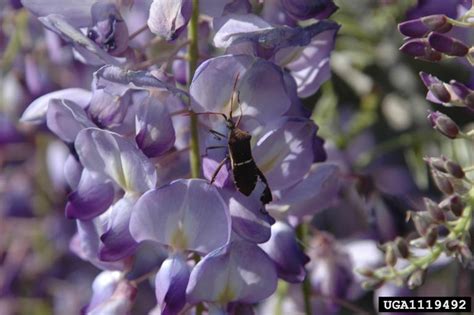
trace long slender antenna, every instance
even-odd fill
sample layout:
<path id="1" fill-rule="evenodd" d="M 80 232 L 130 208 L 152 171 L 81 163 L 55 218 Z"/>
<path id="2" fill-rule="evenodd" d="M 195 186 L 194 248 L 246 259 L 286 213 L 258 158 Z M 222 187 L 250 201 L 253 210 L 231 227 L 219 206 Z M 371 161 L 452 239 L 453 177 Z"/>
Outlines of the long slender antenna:
<path id="1" fill-rule="evenodd" d="M 210 112 L 212 111 L 206 112 L 195 112 L 191 113 L 190 111 L 184 113 L 185 116 L 196 115 L 219 115 L 223 116 L 226 121 L 228 120 L 227 116 L 223 113 L 219 112 Z"/>
<path id="2" fill-rule="evenodd" d="M 229 116 L 231 121 L 233 120 L 232 114 L 234 101 L 234 95 L 236 91 L 237 87 L 237 83 L 240 75 L 240 71 L 236 76 L 234 81 L 233 88 L 231 96 L 230 107 L 230 112 Z"/>
<path id="3" fill-rule="evenodd" d="M 237 122 L 235 126 L 238 127 L 243 116 L 243 112 L 242 107 L 240 101 L 240 91 L 238 91 L 237 94 L 237 102 L 239 106 L 240 111 L 240 115 Z"/>

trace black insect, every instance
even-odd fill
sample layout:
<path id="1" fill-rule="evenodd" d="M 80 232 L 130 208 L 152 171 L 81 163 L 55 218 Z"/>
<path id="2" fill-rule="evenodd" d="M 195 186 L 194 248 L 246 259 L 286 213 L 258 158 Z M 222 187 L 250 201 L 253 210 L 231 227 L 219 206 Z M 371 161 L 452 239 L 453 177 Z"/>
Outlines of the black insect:
<path id="1" fill-rule="evenodd" d="M 237 127 L 239 126 L 242 115 L 238 118 L 237 123 L 234 123 L 232 115 L 233 95 L 232 96 L 230 113 L 228 118 L 224 113 L 220 113 L 225 119 L 229 132 L 227 138 L 227 146 L 215 146 L 209 147 L 205 150 L 223 148 L 228 148 L 228 154 L 220 163 L 214 172 L 211 179 L 211 184 L 213 183 L 222 167 L 230 160 L 234 183 L 238 191 L 247 196 L 251 194 L 255 188 L 259 179 L 265 186 L 260 199 L 264 205 L 272 201 L 272 194 L 265 176 L 257 166 L 253 158 L 251 150 L 251 134 Z M 209 131 L 218 137 L 226 138 L 226 136 L 214 130 Z"/>

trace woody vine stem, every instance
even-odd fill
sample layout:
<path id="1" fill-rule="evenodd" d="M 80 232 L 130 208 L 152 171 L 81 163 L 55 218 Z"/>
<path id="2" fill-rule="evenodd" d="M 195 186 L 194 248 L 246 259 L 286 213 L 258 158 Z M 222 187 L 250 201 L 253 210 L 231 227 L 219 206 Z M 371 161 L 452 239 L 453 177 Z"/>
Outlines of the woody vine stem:
<path id="1" fill-rule="evenodd" d="M 192 0 L 192 15 L 188 27 L 188 32 L 189 46 L 188 55 L 189 61 L 188 66 L 189 74 L 188 85 L 190 85 L 196 69 L 197 67 L 199 57 L 198 40 L 199 5 L 199 0 Z M 199 178 L 201 174 L 200 156 L 199 149 L 199 145 L 197 116 L 193 114 L 190 117 L 190 130 L 191 134 L 190 153 L 191 176 L 194 178 Z M 191 102 L 191 97 L 188 101 Z"/>
<path id="2" fill-rule="evenodd" d="M 192 81 L 192 79 L 197 68 L 199 58 L 198 37 L 199 9 L 199 0 L 192 0 L 192 14 L 188 26 L 188 39 L 189 43 L 188 52 L 188 60 L 189 58 L 188 69 L 189 76 L 188 83 L 188 88 Z M 190 144 L 190 156 L 191 178 L 199 178 L 201 174 L 200 156 L 199 147 L 198 126 L 197 115 L 192 113 L 190 116 L 190 131 L 191 135 Z M 196 315 L 201 315 L 203 312 L 203 304 L 199 303 L 196 307 L 195 312 Z M 195 255 L 196 264 L 199 260 L 199 256 Z M 189 101 L 189 109 L 191 102 L 191 95 Z"/>

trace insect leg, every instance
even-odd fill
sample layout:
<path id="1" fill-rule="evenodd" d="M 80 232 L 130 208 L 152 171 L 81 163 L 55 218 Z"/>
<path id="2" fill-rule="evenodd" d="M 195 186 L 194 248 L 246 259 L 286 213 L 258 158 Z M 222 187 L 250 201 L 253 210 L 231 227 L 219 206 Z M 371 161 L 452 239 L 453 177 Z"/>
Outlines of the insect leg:
<path id="1" fill-rule="evenodd" d="M 213 174 L 211 178 L 211 179 L 210 183 L 213 184 L 220 170 L 229 159 L 229 158 L 227 155 L 219 164 Z"/>
<path id="2" fill-rule="evenodd" d="M 209 129 L 210 134 L 211 133 L 219 140 L 225 139 L 226 137 L 225 135 L 215 130 L 211 129 Z"/>
<path id="3" fill-rule="evenodd" d="M 201 155 L 201 157 L 205 157 L 208 156 L 208 150 L 219 149 L 227 148 L 227 146 L 221 145 L 219 146 L 212 146 L 206 147 L 205 152 L 205 154 Z"/>

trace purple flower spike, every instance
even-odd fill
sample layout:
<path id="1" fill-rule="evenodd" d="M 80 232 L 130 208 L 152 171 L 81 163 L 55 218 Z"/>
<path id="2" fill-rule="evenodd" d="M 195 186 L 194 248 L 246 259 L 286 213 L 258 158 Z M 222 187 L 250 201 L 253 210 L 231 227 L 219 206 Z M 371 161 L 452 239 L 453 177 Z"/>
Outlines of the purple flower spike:
<path id="1" fill-rule="evenodd" d="M 114 189 L 113 185 L 110 181 L 106 181 L 94 174 L 84 169 L 77 190 L 73 191 L 68 197 L 68 202 L 66 206 L 66 217 L 70 219 L 74 219 L 89 220 L 101 214 L 108 209 L 113 202 L 114 198 Z"/>
<path id="2" fill-rule="evenodd" d="M 149 96 L 140 105 L 136 117 L 136 135 L 135 139 L 138 145 L 147 157 L 155 157 L 160 155 L 172 148 L 176 138 L 170 114 L 169 113 L 166 104 L 162 103 L 156 98 Z"/>
<path id="3" fill-rule="evenodd" d="M 163 315 L 175 315 L 179 313 L 186 304 L 186 289 L 190 274 L 190 268 L 187 263 L 185 258 L 180 254 L 175 254 L 164 261 L 161 266 L 159 271 L 156 276 L 155 281 L 155 289 L 157 300 Z"/>
<path id="4" fill-rule="evenodd" d="M 300 20 L 304 20 L 312 18 L 319 19 L 323 19 L 327 18 L 337 10 L 338 8 L 332 0 L 280 0 L 283 7 L 289 14 L 295 18 Z"/>
<path id="5" fill-rule="evenodd" d="M 434 15 L 425 16 L 420 18 L 407 21 L 400 23 L 398 26 L 400 33 L 406 36 L 415 38 L 419 38 L 423 37 L 430 32 L 433 31 L 440 33 L 445 33 L 452 29 L 452 25 L 445 15 L 438 14 Z"/>
<path id="6" fill-rule="evenodd" d="M 96 126 L 89 120 L 84 109 L 72 101 L 52 99 L 49 104 L 47 114 L 47 125 L 49 129 L 65 142 L 70 143 L 74 142 L 78 133 L 83 129 Z"/>
<path id="7" fill-rule="evenodd" d="M 296 235 L 293 229 L 288 225 L 282 222 L 277 222 L 271 227 L 272 231 L 270 240 L 260 246 L 270 257 L 274 262 L 276 266 L 279 278 L 292 283 L 302 282 L 306 276 L 306 272 L 304 266 L 309 262 L 309 258 L 301 249 L 296 240 Z"/>
<path id="8" fill-rule="evenodd" d="M 469 51 L 469 47 L 459 40 L 452 37 L 433 32 L 428 36 L 428 40 L 432 48 L 438 51 L 447 55 L 452 56 L 463 57 L 467 55 Z"/>
<path id="9" fill-rule="evenodd" d="M 164 37 L 167 40 L 175 40 L 185 28 L 191 16 L 192 4 L 190 0 L 154 0 L 150 8 L 150 14 L 147 22 L 150 29 L 154 34 Z"/>
<path id="10" fill-rule="evenodd" d="M 255 244 L 242 240 L 235 240 L 229 244 L 210 253 L 201 260 L 192 270 L 188 286 L 186 291 L 187 293 L 188 302 L 193 304 L 203 301 L 210 302 L 214 302 L 222 305 L 231 302 L 256 303 L 268 297 L 275 291 L 277 283 L 277 273 L 273 263 L 266 253 Z"/>
<path id="11" fill-rule="evenodd" d="M 401 46 L 399 50 L 409 55 L 422 60 L 434 62 L 440 61 L 442 58 L 442 53 L 435 50 L 430 46 L 430 44 L 426 38 L 415 38 L 407 41 Z"/>
<path id="12" fill-rule="evenodd" d="M 97 44 L 107 52 L 114 56 L 118 56 L 124 52 L 128 47 L 128 39 L 129 35 L 127 25 L 123 20 L 115 4 L 108 2 L 95 2 L 91 9 L 92 21 L 93 26 L 88 28 L 87 37 Z"/>
<path id="13" fill-rule="evenodd" d="M 71 88 L 57 91 L 46 94 L 38 98 L 30 104 L 24 112 L 20 120 L 21 122 L 38 124 L 46 122 L 46 116 L 50 100 L 55 99 L 62 99 L 74 101 L 77 104 L 82 108 L 85 108 L 89 103 L 91 99 L 91 92 L 80 88 Z"/>
<path id="14" fill-rule="evenodd" d="M 90 128 L 80 131 L 75 142 L 75 147 L 81 162 L 85 168 L 112 179 L 123 189 L 127 192 L 137 192 L 142 193 L 155 187 L 157 181 L 157 177 L 155 167 L 143 153 L 138 149 L 134 143 L 116 133 L 94 128 Z"/>
<path id="15" fill-rule="evenodd" d="M 205 180 L 197 179 L 184 180 L 180 179 L 160 188 L 147 192 L 140 198 L 135 206 L 131 219 L 130 226 L 131 233 L 137 242 L 148 240 L 154 241 L 171 247 L 176 250 L 190 250 L 202 253 L 207 253 L 228 243 L 231 230 L 231 221 L 228 207 L 215 187 Z"/>

